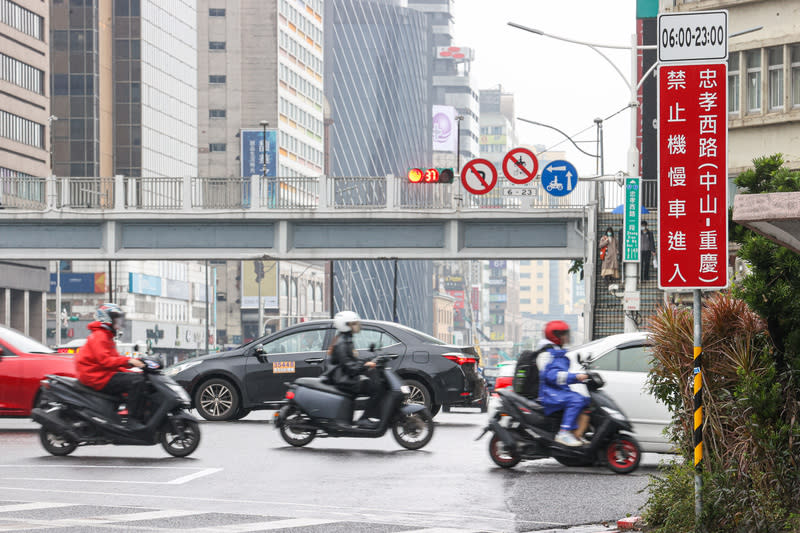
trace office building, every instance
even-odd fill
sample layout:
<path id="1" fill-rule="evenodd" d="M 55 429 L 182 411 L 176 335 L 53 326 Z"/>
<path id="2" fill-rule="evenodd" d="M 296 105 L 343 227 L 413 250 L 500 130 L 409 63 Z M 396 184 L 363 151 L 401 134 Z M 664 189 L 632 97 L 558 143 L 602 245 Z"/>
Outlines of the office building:
<path id="1" fill-rule="evenodd" d="M 29 200 L 41 197 L 41 182 L 34 178 L 50 175 L 50 90 L 49 86 L 50 54 L 48 42 L 49 16 L 47 4 L 37 0 L 0 0 L 0 119 L 0 209 L 19 207 Z M 5 262 L 0 259 L 0 324 L 8 325 L 41 341 L 45 335 L 45 296 L 47 289 L 47 275 L 46 264 L 41 262 Z"/>

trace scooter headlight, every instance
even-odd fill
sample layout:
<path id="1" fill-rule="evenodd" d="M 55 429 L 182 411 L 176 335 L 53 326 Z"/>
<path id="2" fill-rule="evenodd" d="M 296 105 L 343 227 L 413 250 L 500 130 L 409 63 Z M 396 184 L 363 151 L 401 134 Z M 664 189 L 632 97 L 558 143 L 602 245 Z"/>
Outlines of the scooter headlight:
<path id="1" fill-rule="evenodd" d="M 400 388 L 401 392 L 407 395 L 410 394 L 411 390 L 409 386 L 405 385 L 402 385 Z"/>
<path id="2" fill-rule="evenodd" d="M 175 384 L 167 384 L 168 387 L 179 396 L 179 398 L 186 404 L 191 404 L 191 399 L 185 389 L 179 385 Z"/>
<path id="3" fill-rule="evenodd" d="M 608 407 L 603 407 L 604 411 L 610 416 L 615 419 L 621 421 L 625 421 L 626 419 L 625 415 L 619 411 Z"/>

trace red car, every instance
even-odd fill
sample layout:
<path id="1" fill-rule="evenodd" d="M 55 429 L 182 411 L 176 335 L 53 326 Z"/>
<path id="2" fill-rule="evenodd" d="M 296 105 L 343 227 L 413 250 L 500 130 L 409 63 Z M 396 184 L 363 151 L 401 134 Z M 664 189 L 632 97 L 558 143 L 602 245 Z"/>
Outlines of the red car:
<path id="1" fill-rule="evenodd" d="M 29 416 L 40 387 L 40 381 L 48 374 L 76 377 L 73 356 L 60 354 L 35 340 L 13 329 L 0 325 L 0 416 L 13 416 L 20 417 Z"/>

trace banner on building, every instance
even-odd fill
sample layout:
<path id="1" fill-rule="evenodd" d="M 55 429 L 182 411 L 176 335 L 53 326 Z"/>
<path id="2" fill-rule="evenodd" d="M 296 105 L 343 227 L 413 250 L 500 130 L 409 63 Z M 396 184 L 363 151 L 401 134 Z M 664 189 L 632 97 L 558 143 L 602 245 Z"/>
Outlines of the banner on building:
<path id="1" fill-rule="evenodd" d="M 266 129 L 266 143 L 263 129 L 242 129 L 240 133 L 241 147 L 241 175 L 246 178 L 255 175 L 265 175 L 271 177 L 277 177 L 278 146 L 277 137 L 277 130 L 271 129 Z"/>
<path id="2" fill-rule="evenodd" d="M 434 105 L 432 126 L 433 136 L 433 151 L 442 151 L 454 153 L 457 148 L 457 127 L 455 119 L 456 111 L 454 107 L 450 106 L 446 106 Z"/>
<path id="3" fill-rule="evenodd" d="M 131 272 L 129 275 L 129 292 L 131 293 L 156 296 L 162 296 L 162 280 L 160 277 Z"/>
<path id="4" fill-rule="evenodd" d="M 101 294 L 107 292 L 107 288 L 104 272 L 88 273 L 68 273 L 62 272 L 60 277 L 61 293 Z M 57 274 L 51 272 L 50 277 L 50 287 L 49 292 L 56 293 L 57 285 Z"/>

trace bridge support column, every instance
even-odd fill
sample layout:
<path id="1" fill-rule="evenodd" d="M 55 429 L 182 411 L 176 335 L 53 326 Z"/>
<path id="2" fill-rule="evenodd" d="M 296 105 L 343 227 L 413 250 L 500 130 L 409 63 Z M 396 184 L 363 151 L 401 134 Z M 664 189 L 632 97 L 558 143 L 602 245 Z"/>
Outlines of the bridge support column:
<path id="1" fill-rule="evenodd" d="M 114 179 L 113 197 L 114 199 L 114 210 L 120 211 L 124 210 L 125 202 L 124 191 L 125 193 L 124 182 L 124 177 L 121 175 L 115 175 L 113 179 Z"/>
<path id="2" fill-rule="evenodd" d="M 329 203 L 329 180 L 327 176 L 321 176 L 318 185 L 318 204 L 317 209 L 320 211 L 328 211 Z"/>
<path id="3" fill-rule="evenodd" d="M 394 209 L 397 207 L 395 186 L 396 186 L 395 180 L 393 174 L 385 175 L 386 199 L 386 209 Z"/>
<path id="4" fill-rule="evenodd" d="M 188 176 L 184 176 L 182 183 L 182 211 L 192 211 L 192 178 Z"/>
<path id="5" fill-rule="evenodd" d="M 57 182 L 58 178 L 52 175 L 47 177 L 45 181 L 45 198 L 48 210 L 57 209 Z"/>

